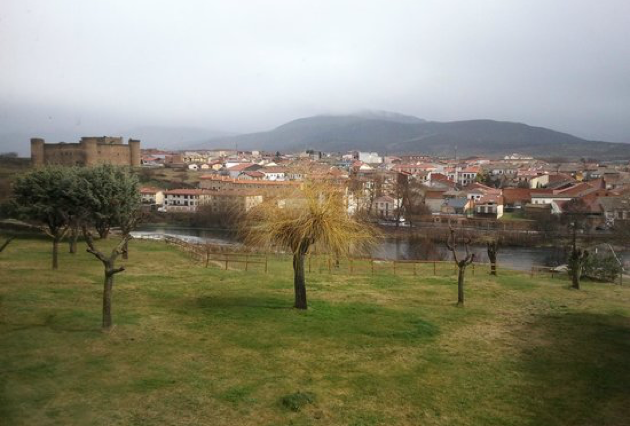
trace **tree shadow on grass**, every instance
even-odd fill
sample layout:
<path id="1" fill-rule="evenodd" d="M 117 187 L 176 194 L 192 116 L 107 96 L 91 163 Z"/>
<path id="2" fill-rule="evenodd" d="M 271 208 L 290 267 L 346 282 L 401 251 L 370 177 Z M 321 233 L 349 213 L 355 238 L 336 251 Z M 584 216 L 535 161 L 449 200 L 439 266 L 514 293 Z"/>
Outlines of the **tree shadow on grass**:
<path id="1" fill-rule="evenodd" d="M 527 375 L 529 387 L 525 389 L 532 425 L 596 425 L 601 426 L 630 424 L 630 319 L 620 315 L 610 315 L 578 313 L 543 317 L 525 330 L 529 335 L 522 357 L 522 366 Z"/>
<path id="2" fill-rule="evenodd" d="M 198 321 L 220 322 L 226 319 L 233 325 L 239 324 L 248 341 L 261 337 L 264 329 L 271 334 L 283 333 L 289 336 L 300 336 L 307 335 L 312 338 L 319 337 L 343 336 L 346 342 L 352 343 L 353 339 L 361 343 L 385 339 L 395 342 L 416 342 L 431 339 L 439 333 L 439 327 L 428 321 L 420 314 L 412 310 L 399 310 L 376 305 L 360 303 L 335 303 L 319 300 L 310 301 L 308 310 L 297 310 L 291 307 L 290 302 L 284 299 L 252 295 L 250 296 L 221 296 L 196 298 L 193 309 L 198 308 L 204 318 Z M 256 336 L 252 336 L 251 326 L 255 322 L 258 332 Z M 232 334 L 239 334 L 231 329 Z"/>
<path id="3" fill-rule="evenodd" d="M 290 305 L 290 301 L 265 297 L 249 296 L 203 296 L 195 299 L 194 302 L 195 306 L 203 309 L 216 308 L 254 308 L 277 309 L 285 309 L 289 310 L 294 308 Z"/>
<path id="4" fill-rule="evenodd" d="M 62 323 L 59 322 L 56 314 L 49 314 L 40 322 L 25 323 L 0 320 L 0 326 L 6 327 L 5 333 L 10 333 L 39 328 L 42 329 L 46 329 L 58 333 L 99 333 L 101 329 L 93 327 L 77 327 L 70 324 Z"/>

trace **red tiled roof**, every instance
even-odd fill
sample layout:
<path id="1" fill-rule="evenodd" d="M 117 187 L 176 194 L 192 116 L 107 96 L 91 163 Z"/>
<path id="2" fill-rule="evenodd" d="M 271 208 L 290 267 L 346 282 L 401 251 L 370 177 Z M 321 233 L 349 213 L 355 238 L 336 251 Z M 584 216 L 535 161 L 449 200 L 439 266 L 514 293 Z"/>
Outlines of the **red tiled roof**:
<path id="1" fill-rule="evenodd" d="M 512 204 L 516 202 L 530 202 L 531 198 L 531 190 L 527 188 L 503 188 L 503 194 L 504 200 L 506 204 Z"/>
<path id="2" fill-rule="evenodd" d="M 269 173 L 285 173 L 287 172 L 286 168 L 277 166 L 271 166 L 267 167 L 264 167 L 258 170 L 261 172 L 266 174 Z"/>
<path id="3" fill-rule="evenodd" d="M 174 189 L 172 190 L 168 190 L 163 193 L 166 195 L 196 195 L 198 196 L 204 194 L 206 191 L 199 189 Z"/>
<path id="4" fill-rule="evenodd" d="M 444 194 L 447 191 L 440 191 L 430 190 L 425 192 L 425 199 L 428 198 L 435 199 L 439 199 L 443 198 Z"/>
<path id="5" fill-rule="evenodd" d="M 143 194 L 154 194 L 163 190 L 160 189 L 151 187 L 143 187 L 140 189 L 140 193 Z"/>
<path id="6" fill-rule="evenodd" d="M 556 195 L 567 196 L 579 196 L 584 195 L 589 192 L 596 191 L 596 189 L 586 183 L 579 183 L 568 188 L 556 191 Z"/>
<path id="7" fill-rule="evenodd" d="M 228 168 L 229 171 L 243 171 L 250 167 L 254 166 L 258 166 L 257 164 L 253 163 L 241 163 Z"/>
<path id="8" fill-rule="evenodd" d="M 299 185 L 299 182 L 287 181 L 270 181 L 262 180 L 253 182 L 247 179 L 239 179 L 231 178 L 227 176 L 218 175 L 214 174 L 207 174 L 200 177 L 201 180 L 209 180 L 223 182 L 228 182 L 236 184 L 246 184 L 267 185 L 271 186 L 276 185 Z"/>

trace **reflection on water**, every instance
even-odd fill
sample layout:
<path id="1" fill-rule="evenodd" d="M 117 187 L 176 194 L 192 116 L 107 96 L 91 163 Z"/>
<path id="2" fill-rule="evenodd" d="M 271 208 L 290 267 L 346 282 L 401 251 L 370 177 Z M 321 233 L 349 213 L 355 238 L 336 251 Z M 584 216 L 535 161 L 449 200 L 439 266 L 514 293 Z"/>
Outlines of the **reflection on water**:
<path id="1" fill-rule="evenodd" d="M 550 261 L 557 260 L 553 263 L 559 263 L 564 257 L 561 250 L 549 248 L 505 247 L 501 247 L 498 256 L 498 261 L 506 268 L 526 271 L 531 270 L 532 265 L 544 265 Z M 444 244 L 435 243 L 434 248 L 434 254 L 431 256 L 426 256 L 418 255 L 418 251 L 408 239 L 388 239 L 379 243 L 372 252 L 372 257 L 394 260 L 448 260 L 452 259 L 451 255 Z M 470 251 L 475 254 L 475 258 L 476 262 L 489 262 L 485 246 L 477 245 L 470 245 Z M 465 249 L 463 245 L 458 246 L 458 252 L 464 253 Z"/>
<path id="2" fill-rule="evenodd" d="M 415 243 L 406 238 L 387 238 L 382 240 L 372 249 L 371 257 L 392 260 L 450 260 L 451 256 L 444 244 L 427 242 Z M 498 263 L 507 269 L 530 271 L 532 266 L 553 265 L 563 264 L 567 254 L 562 248 L 505 246 L 500 248 L 498 255 Z M 224 231 L 210 229 L 196 228 L 156 227 L 144 226 L 132 234 L 138 237 L 149 237 L 155 235 L 169 236 L 176 237 L 191 243 L 207 243 L 230 246 L 239 246 L 233 235 Z M 479 245 L 471 245 L 471 251 L 475 254 L 476 262 L 488 262 L 486 247 Z M 617 255 L 625 262 L 630 261 L 630 252 L 618 252 Z M 464 253 L 464 247 L 460 244 L 459 251 Z"/>
<path id="3" fill-rule="evenodd" d="M 198 228 L 158 227 L 145 226 L 140 228 L 136 231 L 132 232 L 132 237 L 143 238 L 147 238 L 163 236 L 175 237 L 187 242 L 195 244 L 206 243 L 230 246 L 236 246 L 240 245 L 229 232 L 210 229 Z"/>

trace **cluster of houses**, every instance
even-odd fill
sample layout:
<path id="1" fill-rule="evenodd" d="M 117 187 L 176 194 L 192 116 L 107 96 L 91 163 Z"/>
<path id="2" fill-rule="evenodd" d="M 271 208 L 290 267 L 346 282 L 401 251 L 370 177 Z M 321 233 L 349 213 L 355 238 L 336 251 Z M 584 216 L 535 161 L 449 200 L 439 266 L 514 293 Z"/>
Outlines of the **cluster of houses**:
<path id="1" fill-rule="evenodd" d="M 143 152 L 142 163 L 148 167 L 175 167 L 199 172 L 197 188 L 162 190 L 158 188 L 142 188 L 143 202 L 165 212 L 195 212 L 200 205 L 210 205 L 213 211 L 223 211 L 236 205 L 246 210 L 261 202 L 266 195 L 282 189 L 296 187 L 306 179 L 327 179 L 345 187 L 349 212 L 365 211 L 372 216 L 383 220 L 404 221 L 412 196 L 414 204 L 422 203 L 426 221 L 440 221 L 447 217 L 495 219 L 533 218 L 563 214 L 570 200 L 580 200 L 591 216 L 601 218 L 602 223 L 609 225 L 617 219 L 630 219 L 630 170 L 626 164 L 605 166 L 586 162 L 555 164 L 516 154 L 499 159 L 477 157 L 461 160 L 432 158 L 420 155 L 382 156 L 374 152 L 325 153 L 309 151 L 293 155 L 253 151 L 217 150 L 199 152 L 165 153 L 151 150 Z"/>

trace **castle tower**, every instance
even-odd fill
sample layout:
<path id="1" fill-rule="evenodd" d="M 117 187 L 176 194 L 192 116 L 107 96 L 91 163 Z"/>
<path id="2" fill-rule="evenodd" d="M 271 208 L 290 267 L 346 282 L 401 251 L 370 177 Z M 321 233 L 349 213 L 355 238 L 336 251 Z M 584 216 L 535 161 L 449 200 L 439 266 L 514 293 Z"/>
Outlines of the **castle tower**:
<path id="1" fill-rule="evenodd" d="M 33 167 L 40 167 L 45 164 L 44 159 L 45 159 L 44 148 L 45 141 L 41 138 L 31 138 L 30 143 L 31 141 L 31 162 Z"/>
<path id="2" fill-rule="evenodd" d="M 128 143 L 130 150 L 131 167 L 140 167 L 141 165 L 141 159 L 140 140 L 129 139 Z"/>
<path id="3" fill-rule="evenodd" d="M 98 164 L 98 154 L 97 139 L 92 137 L 83 137 L 80 141 L 80 145 L 84 153 L 85 166 L 93 166 Z"/>

